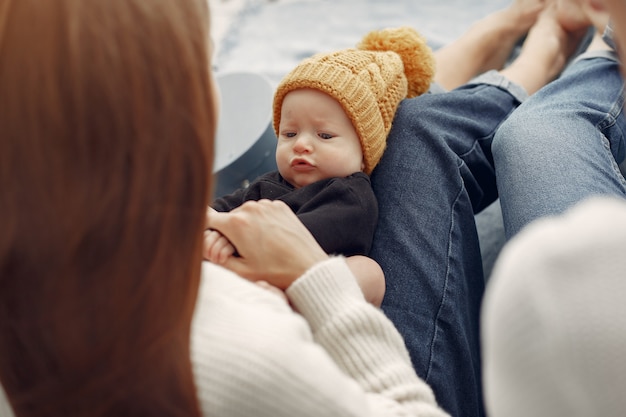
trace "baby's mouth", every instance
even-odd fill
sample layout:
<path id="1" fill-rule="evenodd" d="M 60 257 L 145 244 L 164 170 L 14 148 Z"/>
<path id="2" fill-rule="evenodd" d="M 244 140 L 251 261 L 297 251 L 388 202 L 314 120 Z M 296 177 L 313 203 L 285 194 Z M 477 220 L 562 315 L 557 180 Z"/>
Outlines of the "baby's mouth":
<path id="1" fill-rule="evenodd" d="M 312 169 L 314 168 L 314 164 L 307 160 L 308 159 L 300 158 L 294 158 L 291 162 L 291 167 L 297 170 L 307 170 Z"/>

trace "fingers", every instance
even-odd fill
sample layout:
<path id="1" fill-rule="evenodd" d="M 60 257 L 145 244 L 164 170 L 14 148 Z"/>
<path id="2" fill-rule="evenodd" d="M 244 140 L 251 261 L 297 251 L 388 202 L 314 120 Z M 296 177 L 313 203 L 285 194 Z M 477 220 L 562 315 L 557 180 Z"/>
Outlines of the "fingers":
<path id="1" fill-rule="evenodd" d="M 271 284 L 282 289 L 286 288 L 309 268 L 318 262 L 328 258 L 315 239 L 288 206 L 280 201 L 261 200 L 257 202 L 248 202 L 229 213 L 210 213 L 207 225 L 224 235 L 237 250 L 239 257 L 229 256 L 222 265 L 240 275 L 252 280 L 265 279 Z"/>
<path id="2" fill-rule="evenodd" d="M 206 230 L 204 236 L 204 258 L 214 263 L 220 264 L 224 264 L 228 258 L 234 255 L 235 249 L 231 243 L 220 233 L 214 230 Z"/>

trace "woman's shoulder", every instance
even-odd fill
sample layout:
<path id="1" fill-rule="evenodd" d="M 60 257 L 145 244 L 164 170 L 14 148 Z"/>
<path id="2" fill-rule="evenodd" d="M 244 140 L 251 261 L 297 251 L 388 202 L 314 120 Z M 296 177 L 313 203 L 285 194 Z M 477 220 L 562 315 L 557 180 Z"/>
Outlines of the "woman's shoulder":
<path id="1" fill-rule="evenodd" d="M 263 403 L 264 390 L 275 390 L 280 391 L 295 364 L 298 345 L 314 345 L 313 338 L 305 319 L 293 312 L 290 306 L 280 297 L 216 265 L 204 262 L 202 279 L 192 327 L 191 353 L 199 399 L 203 410 L 212 410 L 214 415 L 226 415 L 241 407 L 242 398 L 247 398 L 251 405 Z"/>
<path id="2" fill-rule="evenodd" d="M 213 355 L 225 348 L 221 361 L 238 360 L 235 353 L 238 345 L 242 355 L 265 355 L 258 345 L 268 346 L 269 354 L 275 355 L 282 350 L 281 345 L 269 346 L 273 340 L 310 342 L 313 338 L 308 325 L 303 317 L 293 311 L 285 299 L 219 266 L 205 262 L 192 327 L 193 345 L 202 350 L 202 356 Z M 255 349 L 249 348 L 256 345 Z"/>
<path id="3" fill-rule="evenodd" d="M 246 309 L 277 314 L 294 314 L 288 304 L 280 297 L 257 285 L 218 265 L 204 261 L 202 267 L 202 273 L 196 308 L 195 320 L 203 318 L 206 309 L 218 310 L 233 308 L 242 312 L 242 305 Z"/>

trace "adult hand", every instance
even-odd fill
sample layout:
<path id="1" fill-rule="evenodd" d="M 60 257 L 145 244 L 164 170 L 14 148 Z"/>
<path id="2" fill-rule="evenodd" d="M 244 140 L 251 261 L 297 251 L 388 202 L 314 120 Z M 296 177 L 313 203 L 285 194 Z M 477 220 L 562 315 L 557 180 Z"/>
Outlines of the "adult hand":
<path id="1" fill-rule="evenodd" d="M 283 290 L 313 265 L 328 258 L 326 254 L 311 234 L 287 205 L 281 201 L 260 200 L 248 202 L 228 213 L 214 212 L 208 213 L 208 227 L 221 233 L 236 247 L 239 257 L 229 257 L 223 266 L 244 277 L 254 281 L 263 280 Z"/>
<path id="2" fill-rule="evenodd" d="M 229 242 L 227 238 L 217 231 L 209 229 L 204 231 L 203 258 L 217 264 L 224 264 L 225 261 L 235 253 L 235 249 L 231 243 Z"/>

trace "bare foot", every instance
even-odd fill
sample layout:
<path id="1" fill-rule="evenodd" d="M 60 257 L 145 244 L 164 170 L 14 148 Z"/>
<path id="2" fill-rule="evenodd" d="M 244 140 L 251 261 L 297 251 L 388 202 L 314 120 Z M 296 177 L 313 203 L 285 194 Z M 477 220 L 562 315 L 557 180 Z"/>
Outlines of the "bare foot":
<path id="1" fill-rule="evenodd" d="M 536 22 L 540 14 L 546 8 L 546 0 L 517 0 L 505 9 L 494 13 L 486 18 L 485 21 L 480 23 L 484 26 L 491 22 L 494 28 L 501 28 L 497 32 L 500 48 L 495 48 L 480 70 L 482 72 L 493 69 L 501 69 L 510 55 L 514 46 L 522 36 L 526 35 L 529 30 Z"/>
<path id="2" fill-rule="evenodd" d="M 547 0 L 516 0 L 506 8 L 490 14 L 474 23 L 470 27 L 461 37 L 436 51 L 437 71 L 434 80 L 447 89 L 452 89 L 465 83 L 480 73 L 493 69 L 501 69 L 506 62 L 518 40 L 526 34 L 536 21 L 539 15 L 544 8 Z"/>
<path id="3" fill-rule="evenodd" d="M 546 0 L 515 0 L 510 6 L 500 12 L 503 17 L 507 17 L 514 27 L 516 28 L 520 35 L 525 33 L 533 26 L 541 12 L 545 9 L 547 2 Z"/>
<path id="4" fill-rule="evenodd" d="M 566 31 L 573 32 L 580 30 L 580 29 L 589 27 L 592 23 L 586 14 L 583 8 L 583 2 L 586 0 L 556 0 L 557 12 L 557 19 Z"/>
<path id="5" fill-rule="evenodd" d="M 501 71 L 503 75 L 525 88 L 528 93 L 532 94 L 540 88 L 558 76 L 571 56 L 575 52 L 587 30 L 586 26 L 572 32 L 567 30 L 561 25 L 557 11 L 557 5 L 552 3 L 542 12 L 534 26 L 530 30 L 518 58 L 508 67 Z"/>
<path id="6" fill-rule="evenodd" d="M 574 32 L 590 26 L 594 26 L 597 32 L 602 33 L 609 19 L 609 14 L 603 9 L 595 7 L 590 0 L 556 0 L 557 12 L 557 18 L 564 29 L 570 32 Z"/>

